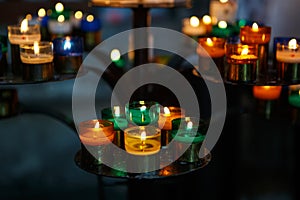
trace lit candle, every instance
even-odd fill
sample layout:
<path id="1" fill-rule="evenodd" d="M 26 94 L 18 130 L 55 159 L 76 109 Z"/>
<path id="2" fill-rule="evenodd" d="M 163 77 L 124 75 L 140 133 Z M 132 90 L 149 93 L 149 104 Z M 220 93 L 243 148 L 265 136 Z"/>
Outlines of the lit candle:
<path id="1" fill-rule="evenodd" d="M 20 52 L 21 60 L 23 63 L 30 64 L 39 64 L 48 63 L 53 61 L 53 57 L 52 42 L 34 42 L 34 44 L 30 44 L 20 45 Z"/>
<path id="2" fill-rule="evenodd" d="M 175 143 L 175 147 L 176 152 L 175 153 L 175 157 L 179 157 L 178 161 L 185 163 L 198 162 L 200 159 L 198 155 L 203 141 L 204 141 L 206 132 L 207 130 L 207 123 L 202 120 L 195 118 L 190 117 L 187 117 L 179 119 L 174 119 L 172 122 L 172 137 Z M 183 150 L 181 149 L 186 149 L 184 152 L 180 152 Z"/>
<path id="3" fill-rule="evenodd" d="M 199 41 L 199 46 L 201 45 L 202 48 L 197 48 L 197 51 L 198 55 L 205 57 L 209 56 L 213 58 L 217 58 L 224 57 L 225 53 L 225 39 L 221 38 L 211 37 L 213 38 L 207 37 L 209 38 L 200 38 Z M 206 51 L 203 51 L 204 50 Z"/>
<path id="4" fill-rule="evenodd" d="M 128 153 L 135 155 L 143 156 L 148 155 L 156 154 L 160 149 L 161 145 L 160 140 L 161 142 L 161 133 L 160 129 L 156 128 L 153 126 L 134 126 L 136 127 L 132 127 L 125 129 L 124 134 L 125 132 L 124 138 L 125 136 L 125 148 Z"/>
<path id="5" fill-rule="evenodd" d="M 83 57 L 83 39 L 80 37 L 73 37 L 67 36 L 65 37 L 56 38 L 53 40 L 54 56 L 54 66 L 56 70 L 57 73 L 62 74 L 73 74 L 77 73 L 82 63 Z"/>
<path id="6" fill-rule="evenodd" d="M 300 60 L 299 41 L 296 40 L 298 39 L 293 38 L 292 37 L 287 44 L 283 41 L 284 42 L 279 42 L 277 43 L 276 56 L 276 63 L 278 72 L 278 76 L 279 80 L 280 80 L 287 83 L 296 83 L 300 82 Z"/>
<path id="7" fill-rule="evenodd" d="M 218 22 L 216 26 L 215 24 L 212 28 L 212 32 L 211 35 L 215 37 L 223 38 L 227 38 L 232 36 L 236 34 L 236 32 L 235 27 L 230 24 L 229 25 L 227 21 L 224 21 L 222 20 Z"/>
<path id="8" fill-rule="evenodd" d="M 255 45 L 246 45 L 230 43 L 227 43 L 225 46 L 227 68 L 225 74 L 225 79 L 230 82 L 254 82 L 256 81 L 256 77 L 257 59 L 258 61 L 257 52 L 257 46 Z"/>
<path id="9" fill-rule="evenodd" d="M 154 124 L 158 122 L 160 110 L 159 104 L 157 102 L 149 101 L 134 101 L 134 102 L 126 104 L 125 109 L 126 117 L 129 122 L 133 124 L 140 125 L 145 125 Z"/>
<path id="10" fill-rule="evenodd" d="M 35 41 L 40 41 L 41 37 L 40 30 L 40 26 L 38 25 L 31 25 L 33 26 L 28 25 L 28 19 L 23 19 L 20 26 L 14 25 L 8 26 L 8 38 L 11 44 L 17 44 L 15 45 L 26 44 L 30 44 L 34 42 Z"/>
<path id="11" fill-rule="evenodd" d="M 275 100 L 279 98 L 281 93 L 282 87 L 283 86 L 254 86 L 253 89 L 253 94 L 255 98 L 265 100 Z"/>
<path id="12" fill-rule="evenodd" d="M 207 31 L 206 32 L 206 27 L 200 21 L 198 17 L 194 16 L 190 17 L 192 18 L 185 18 L 183 19 L 183 23 L 182 32 L 187 35 L 193 37 L 197 37 L 205 35 Z"/>
<path id="13" fill-rule="evenodd" d="M 174 107 L 170 106 L 172 107 L 165 107 L 163 108 L 163 112 L 161 112 L 159 116 L 159 120 L 158 123 L 160 128 L 164 130 L 172 130 L 172 120 L 177 118 L 181 118 L 185 116 L 185 111 L 182 109 L 178 107 Z"/>
<path id="14" fill-rule="evenodd" d="M 111 143 L 114 137 L 114 134 L 113 123 L 109 121 L 105 120 L 90 120 L 82 122 L 79 125 L 79 136 L 81 141 L 84 145 L 95 146 L 105 145 Z"/>
<path id="15" fill-rule="evenodd" d="M 219 21 L 223 20 L 233 24 L 236 20 L 236 16 L 238 8 L 237 2 L 234 0 L 211 0 L 210 2 L 209 11 L 211 16 Z"/>
<path id="16" fill-rule="evenodd" d="M 271 27 L 264 26 L 260 26 L 256 23 L 253 23 L 252 26 L 247 26 L 241 27 L 240 31 L 240 35 L 241 43 L 246 44 L 253 44 L 258 45 L 258 59 L 256 76 L 258 82 L 260 81 L 264 81 L 269 68 L 268 63 L 269 42 L 271 37 Z"/>
<path id="17" fill-rule="evenodd" d="M 91 50 L 101 42 L 101 31 L 102 25 L 100 19 L 95 17 L 95 16 L 90 14 L 81 20 L 81 29 L 83 33 L 84 43 L 84 48 L 86 51 L 90 51 Z"/>
<path id="18" fill-rule="evenodd" d="M 85 165 L 89 167 L 92 165 L 97 165 L 105 163 L 105 161 L 111 158 L 110 145 L 113 140 L 115 135 L 112 122 L 105 120 L 100 120 L 97 119 L 93 120 L 84 121 L 79 124 L 79 136 L 81 143 L 82 148 L 82 152 L 81 159 L 82 165 Z"/>

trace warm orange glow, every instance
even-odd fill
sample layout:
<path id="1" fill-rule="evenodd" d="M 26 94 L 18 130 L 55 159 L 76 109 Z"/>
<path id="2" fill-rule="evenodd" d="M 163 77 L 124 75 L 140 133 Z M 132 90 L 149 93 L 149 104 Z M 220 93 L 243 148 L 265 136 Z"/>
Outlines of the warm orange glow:
<path id="1" fill-rule="evenodd" d="M 94 127 L 94 128 L 98 128 L 96 129 L 100 128 L 100 123 L 98 122 L 97 121 Z"/>
<path id="2" fill-rule="evenodd" d="M 38 55 L 40 52 L 39 46 L 38 42 L 34 42 L 34 47 L 33 45 L 34 53 L 34 54 Z"/>
<path id="3" fill-rule="evenodd" d="M 291 39 L 288 44 L 288 48 L 294 50 L 296 50 L 298 47 L 297 40 L 295 39 Z"/>
<path id="4" fill-rule="evenodd" d="M 206 25 L 208 25 L 212 23 L 212 18 L 208 15 L 204 15 L 202 19 L 203 23 Z"/>
<path id="5" fill-rule="evenodd" d="M 81 11 L 76 11 L 74 15 L 76 19 L 82 19 L 83 15 L 83 12 Z"/>
<path id="6" fill-rule="evenodd" d="M 94 16 L 92 15 L 88 15 L 86 18 L 87 21 L 89 22 L 93 22 L 94 20 Z"/>
<path id="7" fill-rule="evenodd" d="M 212 47 L 213 46 L 213 42 L 211 38 L 207 38 L 206 43 L 206 45 Z"/>
<path id="8" fill-rule="evenodd" d="M 259 28 L 257 23 L 253 23 L 252 28 L 253 33 L 254 32 L 258 32 Z"/>
<path id="9" fill-rule="evenodd" d="M 255 98 L 265 100 L 275 100 L 279 98 L 281 93 L 282 87 L 283 86 L 254 86 L 253 89 L 253 94 Z"/>
<path id="10" fill-rule="evenodd" d="M 29 28 L 28 27 L 28 19 L 25 18 L 21 23 L 21 25 L 20 29 L 21 33 L 26 33 L 27 32 Z"/>
<path id="11" fill-rule="evenodd" d="M 241 50 L 241 55 L 248 55 L 249 51 L 250 50 L 246 47 L 243 47 L 242 52 Z"/>
<path id="12" fill-rule="evenodd" d="M 164 114 L 169 116 L 170 115 L 170 111 L 168 107 L 164 107 Z"/>
<path id="13" fill-rule="evenodd" d="M 200 25 L 200 21 L 198 17 L 194 16 L 193 15 L 190 19 L 190 25 L 193 27 L 198 27 Z"/>

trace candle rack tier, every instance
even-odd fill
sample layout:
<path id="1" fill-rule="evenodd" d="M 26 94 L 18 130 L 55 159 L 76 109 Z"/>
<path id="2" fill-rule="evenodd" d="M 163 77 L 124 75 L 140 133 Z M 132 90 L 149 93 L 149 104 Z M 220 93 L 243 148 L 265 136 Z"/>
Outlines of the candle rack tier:
<path id="1" fill-rule="evenodd" d="M 189 0 L 185 1 L 179 2 L 152 2 L 146 3 L 135 1 L 137 2 L 124 1 L 126 2 L 118 1 L 95 1 L 90 1 L 89 4 L 90 6 L 99 7 L 106 7 L 125 8 L 135 8 L 139 7 L 150 8 L 165 8 L 184 7 L 191 7 L 191 1 Z"/>
<path id="2" fill-rule="evenodd" d="M 92 174 L 107 177 L 115 178 L 134 179 L 159 179 L 171 177 L 175 177 L 183 175 L 190 173 L 195 172 L 205 167 L 210 162 L 211 158 L 211 154 L 207 153 L 203 158 L 196 162 L 186 163 L 180 163 L 178 160 L 169 165 L 155 171 L 143 173 L 128 173 L 121 171 L 116 170 L 103 164 L 87 164 L 82 163 L 83 156 L 82 155 L 83 150 L 79 150 L 76 154 L 74 159 L 77 166 L 83 170 Z"/>

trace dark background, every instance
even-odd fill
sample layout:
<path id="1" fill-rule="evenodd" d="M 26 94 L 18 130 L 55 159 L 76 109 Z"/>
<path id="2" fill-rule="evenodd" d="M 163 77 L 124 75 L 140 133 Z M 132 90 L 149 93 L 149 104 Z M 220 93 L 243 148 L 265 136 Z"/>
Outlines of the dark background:
<path id="1" fill-rule="evenodd" d="M 299 176 L 297 169 L 299 157 L 296 153 L 300 130 L 299 109 L 292 107 L 287 103 L 288 87 L 284 86 L 280 99 L 271 103 L 271 116 L 265 117 L 266 102 L 254 98 L 252 94 L 252 86 L 226 85 L 228 112 L 222 135 L 212 152 L 212 160 L 209 165 L 195 173 L 171 179 L 129 182 L 121 179 L 102 178 L 99 182 L 96 176 L 79 169 L 74 162 L 74 155 L 80 148 L 80 143 L 75 132 L 67 126 L 54 118 L 42 113 L 24 113 L 15 117 L 0 120 L 0 199 L 104 199 L 182 199 L 191 198 L 200 199 L 237 199 L 244 200 L 253 199 L 258 200 L 262 199 L 283 200 L 299 199 L 296 186 Z M 297 12 L 299 1 L 293 0 L 284 1 L 276 0 L 252 1 L 240 0 L 238 17 L 262 21 L 272 27 L 272 36 L 300 36 Z M 2 88 L 17 88 L 21 107 L 30 110 L 61 113 L 72 119 L 72 110 L 71 103 L 73 80 L 61 82 L 12 86 L 0 86 Z M 65 6 L 74 9 L 78 8 L 97 14 L 103 21 L 102 35 L 103 39 L 127 29 L 131 28 L 131 17 L 132 13 L 130 9 L 92 8 L 88 7 L 87 1 L 66 1 Z M 202 16 L 208 12 L 209 1 L 195 1 L 191 9 L 180 8 L 172 9 L 151 9 L 152 25 L 169 28 L 180 31 L 182 18 L 194 15 Z M 0 27 L 1 33 L 5 34 L 7 24 L 15 23 L 27 13 L 34 13 L 40 6 L 51 7 L 55 1 L 0 1 Z M 106 82 L 102 80 L 101 89 L 96 98 L 100 108 L 109 106 L 111 89 Z M 188 74 L 189 78 L 195 86 L 199 82 L 198 78 Z M 99 183 L 103 184 L 99 190 Z"/>

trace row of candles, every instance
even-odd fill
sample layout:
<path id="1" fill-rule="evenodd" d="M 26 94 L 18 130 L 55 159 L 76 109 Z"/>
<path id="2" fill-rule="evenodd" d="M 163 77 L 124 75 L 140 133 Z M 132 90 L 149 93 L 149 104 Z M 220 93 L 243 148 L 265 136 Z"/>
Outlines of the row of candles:
<path id="1" fill-rule="evenodd" d="M 255 21 L 252 25 L 241 26 L 240 28 L 238 37 L 215 37 L 208 34 L 204 36 L 198 35 L 196 38 L 199 43 L 197 50 L 199 57 L 199 66 L 206 70 L 208 74 L 212 66 L 210 66 L 208 59 L 212 58 L 214 62 L 217 66 L 224 80 L 229 82 L 242 83 L 257 83 L 262 84 L 268 82 L 278 82 L 288 84 L 297 84 L 300 80 L 300 72 L 299 65 L 300 61 L 299 44 L 300 41 L 296 38 L 278 37 L 274 37 L 274 53 L 272 66 L 269 61 L 269 44 L 271 37 L 271 27 L 258 25 Z M 196 35 L 191 35 L 184 27 L 182 32 L 194 38 Z M 190 19 L 190 23 L 198 24 L 197 19 L 195 23 L 195 18 L 191 17 Z M 202 20 L 206 19 L 209 23 L 209 16 L 204 16 Z M 195 27 L 196 31 L 202 28 Z"/>
<path id="2" fill-rule="evenodd" d="M 106 108 L 101 111 L 102 119 L 95 119 L 84 121 L 79 124 L 79 135 L 82 145 L 83 154 L 87 156 L 87 150 L 96 150 L 96 155 L 93 154 L 95 158 L 92 163 L 105 164 L 105 152 L 111 143 L 124 150 L 130 155 L 147 157 L 158 154 L 162 148 L 167 148 L 172 139 L 175 143 L 175 152 L 170 152 L 171 156 L 169 159 L 179 160 L 181 164 L 188 163 L 198 162 L 200 159 L 198 155 L 206 133 L 206 124 L 195 118 L 186 116 L 184 109 L 177 107 L 161 107 L 157 102 L 149 101 L 136 101 L 131 103 L 126 104 L 123 110 L 121 106 L 114 106 L 111 108 Z M 190 148 L 180 156 L 181 145 L 191 144 Z M 114 155 L 107 155 L 111 157 Z"/>

